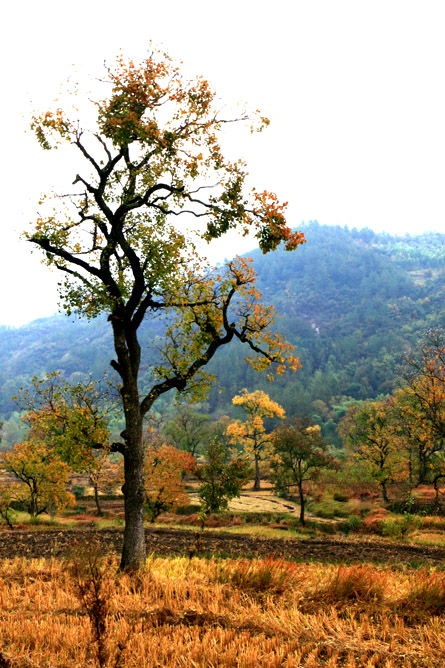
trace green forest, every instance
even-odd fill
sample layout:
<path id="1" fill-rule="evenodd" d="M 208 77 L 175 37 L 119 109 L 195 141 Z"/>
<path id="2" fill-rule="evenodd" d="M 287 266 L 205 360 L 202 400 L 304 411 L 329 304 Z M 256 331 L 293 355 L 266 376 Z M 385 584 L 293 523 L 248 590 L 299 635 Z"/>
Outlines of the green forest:
<path id="1" fill-rule="evenodd" d="M 324 437 L 333 444 L 340 445 L 336 426 L 352 401 L 371 399 L 392 393 L 396 387 L 404 353 L 415 346 L 427 328 L 445 326 L 445 235 L 432 233 L 415 236 L 396 237 L 366 229 L 360 230 L 326 226 L 311 222 L 302 226 L 307 242 L 293 254 L 281 250 L 265 255 L 258 251 L 251 252 L 257 276 L 257 282 L 265 303 L 274 305 L 279 315 L 278 328 L 297 349 L 302 367 L 295 373 L 286 373 L 270 384 L 266 377 L 245 364 L 241 346 L 234 344 L 220 349 L 208 367 L 218 380 L 202 410 L 216 418 L 224 414 L 233 415 L 232 397 L 243 389 L 261 389 L 282 405 L 288 415 L 307 415 L 322 426 Z M 47 373 L 58 370 L 68 382 L 78 382 L 90 376 L 99 380 L 110 368 L 109 363 L 113 355 L 110 329 L 106 321 L 68 318 L 65 314 L 37 320 L 20 328 L 0 327 L 0 415 L 4 422 L 4 447 L 15 440 L 21 424 L 13 398 L 21 387 L 28 387 L 33 376 L 42 377 Z M 141 339 L 143 347 L 150 348 L 164 326 L 158 319 L 147 319 L 143 325 Z M 174 398 L 169 395 L 157 405 L 157 411 L 166 412 Z M 141 373 L 143 385 L 149 382 L 151 370 L 148 365 Z"/>

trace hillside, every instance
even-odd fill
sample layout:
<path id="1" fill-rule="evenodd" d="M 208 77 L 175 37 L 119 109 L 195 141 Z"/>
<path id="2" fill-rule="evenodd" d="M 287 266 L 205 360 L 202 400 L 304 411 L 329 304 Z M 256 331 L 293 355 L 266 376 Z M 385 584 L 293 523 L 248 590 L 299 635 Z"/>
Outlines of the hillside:
<path id="1" fill-rule="evenodd" d="M 294 253 L 279 251 L 264 256 L 257 250 L 251 253 L 265 303 L 273 303 L 282 317 L 278 326 L 298 349 L 303 368 L 296 374 L 284 376 L 272 385 L 245 365 L 239 348 L 235 345 L 219 351 L 209 369 L 217 374 L 220 386 L 211 391 L 209 410 L 215 413 L 230 412 L 231 397 L 243 387 L 264 389 L 290 413 L 298 412 L 309 413 L 324 424 L 324 433 L 334 439 L 336 422 L 350 399 L 365 399 L 392 391 L 402 351 L 417 341 L 428 326 L 445 326 L 445 235 L 430 233 L 414 237 L 393 237 L 366 229 L 360 231 L 311 223 L 303 227 L 308 242 Z M 7 419 L 15 407 L 11 399 L 19 387 L 27 384 L 31 376 L 59 369 L 70 381 L 89 373 L 98 378 L 108 368 L 112 353 L 110 329 L 106 321 L 72 320 L 61 315 L 51 318 L 41 319 L 19 328 L 0 327 L 0 414 Z M 141 335 L 145 346 L 160 330 L 159 321 L 148 320 Z"/>

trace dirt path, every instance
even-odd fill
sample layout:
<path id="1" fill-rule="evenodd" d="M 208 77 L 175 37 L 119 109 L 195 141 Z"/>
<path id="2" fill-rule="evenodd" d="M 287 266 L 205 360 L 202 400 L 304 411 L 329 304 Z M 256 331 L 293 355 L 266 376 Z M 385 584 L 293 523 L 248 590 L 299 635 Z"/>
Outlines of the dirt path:
<path id="1" fill-rule="evenodd" d="M 373 541 L 358 541 L 323 538 L 319 539 L 282 539 L 262 538 L 244 535 L 231 535 L 205 531 L 199 542 L 199 553 L 208 555 L 213 554 L 228 556 L 256 556 L 265 557 L 271 555 L 305 561 L 354 562 L 363 561 L 384 564 L 445 564 L 445 548 L 410 545 L 377 540 Z M 100 543 L 104 552 L 119 552 L 122 545 L 122 531 L 107 529 L 77 529 L 79 530 L 11 531 L 0 531 L 0 558 L 26 557 L 31 558 L 54 556 L 65 556 L 78 551 L 80 544 L 96 540 Z M 193 531 L 167 528 L 158 528 L 146 530 L 147 552 L 161 554 L 188 555 L 196 553 L 196 535 Z"/>

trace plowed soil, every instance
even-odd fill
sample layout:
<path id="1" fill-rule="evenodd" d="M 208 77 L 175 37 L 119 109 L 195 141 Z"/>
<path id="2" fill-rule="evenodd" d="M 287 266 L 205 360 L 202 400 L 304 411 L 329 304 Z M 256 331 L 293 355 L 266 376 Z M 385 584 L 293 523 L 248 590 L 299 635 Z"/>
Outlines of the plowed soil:
<path id="1" fill-rule="evenodd" d="M 146 529 L 147 553 L 154 553 L 160 555 L 205 555 L 275 557 L 280 557 L 302 561 L 314 561 L 339 563 L 370 562 L 378 564 L 445 565 L 445 548 L 411 545 L 379 540 L 371 541 L 321 538 L 311 539 L 278 539 L 258 537 L 247 535 L 232 535 L 214 532 L 207 530 L 201 535 L 189 530 L 165 528 Z M 74 530 L 35 530 L 31 531 L 17 530 L 0 532 L 0 558 L 10 558 L 17 557 L 36 558 L 53 556 L 58 557 L 73 555 L 85 549 L 85 544 L 96 542 L 100 544 L 103 554 L 121 551 L 123 532 L 119 529 L 95 529 L 85 528 Z"/>

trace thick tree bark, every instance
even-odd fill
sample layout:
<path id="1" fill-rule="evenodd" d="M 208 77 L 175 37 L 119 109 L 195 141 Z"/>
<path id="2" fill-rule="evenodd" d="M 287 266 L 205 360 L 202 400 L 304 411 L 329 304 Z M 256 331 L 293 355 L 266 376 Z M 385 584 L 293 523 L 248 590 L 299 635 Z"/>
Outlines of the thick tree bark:
<path id="1" fill-rule="evenodd" d="M 124 461 L 124 484 L 122 489 L 124 497 L 125 511 L 125 521 L 124 540 L 120 566 L 121 570 L 132 571 L 143 567 L 146 559 L 146 553 L 144 523 L 144 449 L 142 441 L 142 428 L 143 416 L 141 411 L 138 387 L 138 379 L 140 364 L 140 348 L 137 338 L 136 331 L 127 320 L 122 312 L 117 311 L 111 317 L 113 328 L 115 349 L 118 361 L 111 364 L 117 370 L 122 380 L 121 393 L 124 411 L 125 428 L 121 435 L 124 441 L 123 453 Z"/>
<path id="2" fill-rule="evenodd" d="M 136 423 L 129 424 L 125 432 L 124 470 L 125 480 L 123 488 L 125 507 L 125 521 L 124 542 L 120 566 L 120 570 L 137 570 L 145 564 L 146 554 L 144 522 L 144 473 L 143 469 L 144 461 L 144 451 L 142 443 L 142 421 L 140 417 Z"/>
<path id="3" fill-rule="evenodd" d="M 144 521 L 144 494 L 143 471 L 143 457 L 124 456 L 125 478 L 124 490 L 125 510 L 125 522 L 124 541 L 120 567 L 121 570 L 136 570 L 142 567 L 145 563 L 146 555 Z"/>

